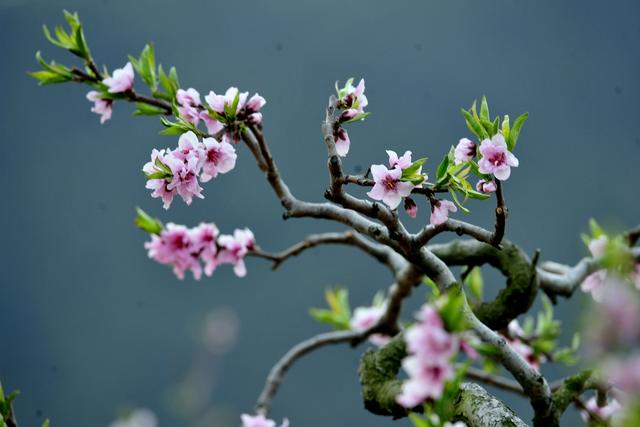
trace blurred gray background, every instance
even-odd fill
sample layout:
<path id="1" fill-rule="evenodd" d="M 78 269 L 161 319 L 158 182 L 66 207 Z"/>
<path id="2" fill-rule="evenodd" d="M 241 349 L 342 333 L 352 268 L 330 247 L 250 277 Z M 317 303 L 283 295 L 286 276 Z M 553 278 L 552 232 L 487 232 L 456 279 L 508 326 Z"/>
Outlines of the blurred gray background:
<path id="1" fill-rule="evenodd" d="M 141 405 L 155 410 L 164 426 L 238 426 L 238 413 L 251 410 L 270 367 L 293 343 L 326 329 L 307 315 L 309 306 L 322 306 L 324 288 L 338 283 L 350 287 L 352 305 L 369 304 L 374 292 L 391 284 L 387 272 L 353 249 L 328 246 L 303 255 L 273 273 L 263 260 L 248 260 L 249 276 L 237 280 L 229 268 L 221 268 L 211 280 L 178 282 L 169 269 L 148 260 L 143 246 L 146 236 L 132 226 L 135 205 L 164 220 L 194 225 L 202 220 L 215 221 L 223 231 L 250 225 L 263 249 L 278 251 L 313 232 L 341 229 L 337 224 L 307 220 L 282 221 L 280 207 L 244 147 L 240 147 L 237 169 L 205 185 L 205 198 L 188 207 L 178 199 L 168 212 L 147 193 L 140 170 L 153 147 L 176 146 L 176 138 L 156 135 L 161 126 L 156 118 L 133 118 L 131 105 L 115 104 L 113 119 L 102 127 L 84 97 L 88 88 L 70 84 L 41 88 L 25 73 L 37 68 L 33 53 L 41 49 L 46 58 L 72 65 L 76 59 L 47 43 L 40 26 L 63 23 L 62 8 L 80 12 L 95 59 L 111 69 L 124 65 L 128 53 L 137 55 L 147 41 L 155 41 L 159 63 L 177 66 L 183 86 L 219 92 L 231 85 L 266 96 L 265 129 L 280 169 L 298 197 L 320 201 L 326 184 L 325 151 L 318 127 L 335 80 L 365 76 L 372 117 L 349 128 L 353 145 L 345 166 L 352 173 L 386 160 L 384 148 L 411 149 L 417 157 L 430 156 L 430 173 L 449 146 L 468 134 L 458 109 L 487 93 L 493 114 L 531 112 L 515 153 L 521 161 L 505 188 L 511 215 L 507 235 L 530 252 L 540 247 L 543 258 L 572 263 L 586 253 L 578 237 L 592 216 L 614 227 L 627 227 L 639 222 L 637 168 L 640 151 L 640 79 L 640 4 L 635 0 L 602 1 L 434 0 L 384 2 L 356 1 L 315 1 L 0 0 L 1 163 L 3 244 L 0 249 L 0 376 L 5 386 L 23 391 L 16 408 L 23 425 L 38 425 L 46 415 L 57 426 L 106 426 L 120 411 Z M 274 404 L 274 419 L 288 416 L 296 427 L 410 425 L 370 415 L 361 406 L 356 370 L 361 349 L 327 348 L 302 360 L 289 374 Z M 585 300 L 581 294 L 576 300 L 557 306 L 568 328 L 574 328 Z M 491 227 L 491 206 L 477 203 L 468 219 Z M 530 420 L 528 402 L 509 396 L 509 403 Z M 426 207 L 420 204 L 419 219 L 409 224 L 413 230 L 428 219 Z M 552 380 L 567 371 L 545 367 Z M 424 299 L 418 292 L 406 315 Z M 568 426 L 577 421 L 574 414 L 565 418 Z"/>

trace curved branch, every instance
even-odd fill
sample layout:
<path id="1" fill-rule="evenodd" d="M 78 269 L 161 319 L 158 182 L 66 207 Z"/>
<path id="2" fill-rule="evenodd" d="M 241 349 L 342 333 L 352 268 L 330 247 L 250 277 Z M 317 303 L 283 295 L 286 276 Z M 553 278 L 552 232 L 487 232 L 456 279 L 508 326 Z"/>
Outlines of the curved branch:
<path id="1" fill-rule="evenodd" d="M 572 267 L 550 262 L 543 263 L 537 270 L 541 288 L 550 296 L 560 295 L 566 297 L 570 297 L 588 275 L 602 268 L 599 259 L 586 257 L 579 261 L 576 265 Z M 640 262 L 640 247 L 631 248 L 632 255 L 636 261 Z"/>
<path id="2" fill-rule="evenodd" d="M 402 383 L 397 377 L 401 364 L 401 360 L 406 356 L 403 335 L 398 335 L 385 346 L 378 349 L 371 349 L 362 356 L 359 371 L 365 408 L 376 415 L 391 416 L 395 419 L 407 416 L 409 411 L 396 402 L 396 397 L 401 391 Z M 497 399 L 490 395 L 481 387 L 475 384 L 463 383 L 454 404 L 456 420 L 463 420 L 471 427 L 487 427 L 511 425 L 516 426 L 527 426 L 510 409 Z M 418 406 L 411 412 L 422 412 L 422 406 Z"/>
<path id="3" fill-rule="evenodd" d="M 389 266 L 395 271 L 399 266 L 402 261 L 401 257 L 387 247 L 368 240 L 359 234 L 351 231 L 341 232 L 314 234 L 308 236 L 302 241 L 278 253 L 269 253 L 257 248 L 249 252 L 248 255 L 266 259 L 273 261 L 272 269 L 275 270 L 285 261 L 292 257 L 296 256 L 308 249 L 325 244 L 342 244 L 355 246 L 361 249 L 375 258 L 382 263 Z"/>
<path id="4" fill-rule="evenodd" d="M 269 374 L 264 388 L 259 397 L 256 406 L 256 412 L 266 416 L 270 409 L 272 399 L 276 394 L 285 375 L 294 363 L 303 356 L 311 352 L 324 346 L 349 342 L 368 336 L 373 332 L 368 331 L 337 331 L 319 334 L 295 345 L 274 365 Z"/>
<path id="5" fill-rule="evenodd" d="M 495 330 L 506 328 L 510 321 L 529 310 L 535 299 L 538 289 L 538 282 L 535 269 L 536 258 L 532 261 L 519 247 L 508 241 L 502 241 L 502 251 L 487 244 L 471 240 L 457 240 L 446 244 L 432 245 L 427 248 L 431 251 L 447 265 L 466 265 L 479 266 L 487 263 L 501 271 L 507 278 L 506 286 L 501 290 L 493 301 L 485 302 L 473 307 L 473 311 L 480 321 Z"/>
<path id="6" fill-rule="evenodd" d="M 428 243 L 432 239 L 439 234 L 446 231 L 455 232 L 458 236 L 467 235 L 474 238 L 475 240 L 489 244 L 492 244 L 493 234 L 489 231 L 483 228 L 460 220 L 448 219 L 445 223 L 438 225 L 429 225 L 425 227 L 418 233 L 413 236 L 413 242 L 416 247 L 421 247 Z"/>

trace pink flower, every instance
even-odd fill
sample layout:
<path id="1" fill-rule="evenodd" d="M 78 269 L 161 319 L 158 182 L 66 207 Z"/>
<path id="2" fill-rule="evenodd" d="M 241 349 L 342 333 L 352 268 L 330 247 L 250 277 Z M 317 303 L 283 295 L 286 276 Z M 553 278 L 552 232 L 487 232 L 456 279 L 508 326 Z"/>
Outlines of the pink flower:
<path id="1" fill-rule="evenodd" d="M 508 325 L 508 333 L 510 338 L 515 339 L 521 338 L 525 335 L 524 331 L 521 327 L 517 319 L 513 319 Z"/>
<path id="2" fill-rule="evenodd" d="M 176 99 L 179 105 L 178 109 L 182 118 L 187 121 L 195 125 L 197 125 L 200 119 L 200 111 L 198 107 L 201 105 L 200 94 L 193 88 L 186 89 L 188 90 L 179 89 L 176 94 Z"/>
<path id="3" fill-rule="evenodd" d="M 440 315 L 436 309 L 430 305 L 426 304 L 421 307 L 420 311 L 416 314 L 416 318 L 422 325 L 426 326 L 440 329 L 444 328 L 444 324 Z"/>
<path id="4" fill-rule="evenodd" d="M 477 182 L 476 186 L 476 190 L 479 192 L 484 193 L 491 193 L 496 191 L 497 190 L 497 186 L 494 180 L 489 181 L 483 180 L 482 179 Z"/>
<path id="5" fill-rule="evenodd" d="M 218 244 L 222 249 L 219 253 L 218 258 L 220 263 L 234 264 L 234 273 L 239 277 L 244 277 L 246 274 L 246 267 L 244 262 L 244 258 L 248 251 L 253 249 L 255 243 L 253 233 L 247 228 L 243 229 L 236 229 L 233 236 L 229 235 L 221 235 L 218 239 Z"/>
<path id="6" fill-rule="evenodd" d="M 166 178 L 149 179 L 146 184 L 146 188 L 153 190 L 151 196 L 154 198 L 162 197 L 164 209 L 168 209 L 172 202 L 174 196 L 177 192 L 173 189 L 169 189 L 168 186 L 171 177 Z M 144 165 L 143 170 L 147 175 L 153 174 L 161 171 L 156 165 L 157 160 L 166 165 L 167 159 L 170 155 L 170 151 L 164 149 L 160 150 L 153 149 L 151 155 L 151 161 Z"/>
<path id="7" fill-rule="evenodd" d="M 198 180 L 198 176 L 204 160 L 204 151 L 196 136 L 193 132 L 188 132 L 180 136 L 178 149 L 169 153 L 163 160 L 166 165 L 171 171 L 173 176 L 167 186 L 167 190 L 176 191 L 189 206 L 193 197 L 204 198 L 201 193 L 202 189 L 199 184 Z"/>
<path id="8" fill-rule="evenodd" d="M 210 116 L 208 111 L 201 111 L 199 117 L 201 119 L 204 121 L 207 128 L 208 135 L 214 135 L 224 129 L 224 125 L 217 120 L 211 117 Z"/>
<path id="9" fill-rule="evenodd" d="M 517 338 L 512 340 L 508 340 L 509 344 L 533 369 L 538 370 L 540 369 L 540 364 L 547 359 L 543 356 L 536 356 L 532 348 Z"/>
<path id="10" fill-rule="evenodd" d="M 112 106 L 113 102 L 112 100 L 102 99 L 99 92 L 95 91 L 91 91 L 87 93 L 86 98 L 90 101 L 94 102 L 94 107 L 91 108 L 91 112 L 101 115 L 100 122 L 102 124 L 111 118 L 112 114 Z"/>
<path id="11" fill-rule="evenodd" d="M 499 180 L 504 181 L 509 178 L 511 171 L 511 167 L 516 167 L 520 164 L 518 160 L 508 149 L 505 140 L 502 134 L 498 133 L 491 138 L 483 140 L 480 146 L 480 152 L 482 156 L 478 164 L 480 173 L 485 174 L 492 174 Z"/>
<path id="12" fill-rule="evenodd" d="M 402 157 L 398 157 L 397 152 L 390 150 L 386 150 L 389 157 L 389 168 L 394 169 L 397 165 L 402 171 L 412 165 L 412 158 L 411 160 L 412 152 L 407 150 Z"/>
<path id="13" fill-rule="evenodd" d="M 598 406 L 596 397 L 593 397 L 586 402 L 585 406 L 588 411 L 582 410 L 580 412 L 581 418 L 587 423 L 590 419 L 590 413 L 596 415 L 604 421 L 609 421 L 615 414 L 620 412 L 621 406 L 616 399 L 611 399 L 608 403 L 601 407 Z"/>
<path id="14" fill-rule="evenodd" d="M 245 106 L 248 94 L 248 92 L 239 93 L 238 87 L 230 87 L 225 93 L 224 95 L 218 95 L 211 91 L 209 93 L 205 98 L 206 101 L 211 108 L 213 110 L 222 115 L 225 115 L 225 107 L 233 106 L 236 96 L 239 96 L 239 101 L 234 114 L 238 114 Z"/>
<path id="15" fill-rule="evenodd" d="M 415 356 L 411 356 L 403 359 L 402 364 L 403 368 L 407 373 L 410 379 L 403 383 L 402 390 L 396 400 L 399 404 L 407 408 L 412 408 L 420 404 L 428 398 L 434 399 L 438 399 L 442 396 L 445 382 L 453 378 L 454 372 L 452 365 L 447 360 L 422 358 Z"/>
<path id="16" fill-rule="evenodd" d="M 396 209 L 403 197 L 408 197 L 415 186 L 409 182 L 404 182 L 400 181 L 402 174 L 402 170 L 397 167 L 389 170 L 383 165 L 371 165 L 371 171 L 375 184 L 371 191 L 366 194 L 374 200 L 380 200 L 387 204 L 392 209 Z"/>
<path id="17" fill-rule="evenodd" d="M 470 140 L 466 138 L 461 138 L 454 151 L 454 157 L 456 165 L 461 163 L 466 162 L 475 158 L 476 152 L 476 145 Z"/>
<path id="18" fill-rule="evenodd" d="M 605 282 L 607 278 L 607 271 L 604 269 L 595 272 L 586 277 L 580 286 L 582 291 L 586 293 L 590 293 L 595 301 L 601 301 L 605 287 Z"/>
<path id="19" fill-rule="evenodd" d="M 226 134 L 224 135 L 221 143 L 213 138 L 204 138 L 203 143 L 205 148 L 204 161 L 201 178 L 202 182 L 206 182 L 215 177 L 220 173 L 223 174 L 228 172 L 234 168 L 236 163 L 237 155 L 234 148 L 227 140 Z"/>
<path id="20" fill-rule="evenodd" d="M 404 200 L 404 208 L 408 215 L 410 217 L 415 219 L 417 215 L 418 210 L 417 206 L 415 202 L 412 198 L 408 197 L 407 196 Z"/>
<path id="21" fill-rule="evenodd" d="M 598 295 L 600 303 L 593 306 L 593 311 L 590 317 L 590 326 L 587 331 L 589 335 L 591 351 L 596 354 L 608 353 L 621 346 L 626 347 L 631 343 L 637 343 L 640 338 L 640 300 L 635 291 L 631 287 L 614 277 L 606 279 Z"/>
<path id="22" fill-rule="evenodd" d="M 612 385 L 627 393 L 637 396 L 640 391 L 640 354 L 634 354 L 624 359 L 615 359 L 611 360 L 603 367 L 603 376 L 608 379 Z"/>
<path id="23" fill-rule="evenodd" d="M 342 157 L 346 156 L 349 150 L 350 144 L 350 140 L 347 131 L 341 128 L 338 128 L 334 135 L 336 150 L 337 154 Z"/>
<path id="24" fill-rule="evenodd" d="M 186 89 L 188 90 L 178 89 L 176 95 L 176 99 L 179 104 L 185 106 L 189 106 L 196 107 L 201 105 L 200 95 L 198 91 L 193 88 Z"/>
<path id="25" fill-rule="evenodd" d="M 125 92 L 129 90 L 133 87 L 134 75 L 133 67 L 130 62 L 128 62 L 123 68 L 119 69 L 115 69 L 113 72 L 113 76 L 104 79 L 103 82 L 108 88 L 108 93 L 118 93 Z"/>
<path id="26" fill-rule="evenodd" d="M 349 109 L 355 109 L 357 113 L 361 113 L 368 104 L 368 100 L 364 94 L 365 88 L 365 82 L 362 78 L 355 88 L 350 82 L 345 89 L 347 89 L 346 94 L 339 102 L 340 107 L 348 110 Z"/>
<path id="27" fill-rule="evenodd" d="M 448 361 L 459 349 L 459 342 L 457 338 L 442 328 L 431 326 L 427 324 L 419 324 L 412 327 L 407 330 L 405 339 L 409 352 L 431 360 L 436 359 L 440 359 Z"/>
<path id="28" fill-rule="evenodd" d="M 195 252 L 199 254 L 200 259 L 204 262 L 205 266 L 204 272 L 208 276 L 212 275 L 219 262 L 217 258 L 218 249 L 216 240 L 220 232 L 214 223 L 202 223 L 190 232 L 193 243 Z"/>
<path id="29" fill-rule="evenodd" d="M 249 100 L 246 104 L 246 109 L 250 112 L 255 113 L 259 111 L 266 104 L 266 100 L 263 97 L 256 93 Z"/>
<path id="30" fill-rule="evenodd" d="M 241 417 L 242 423 L 242 427 L 276 427 L 276 422 L 272 420 L 266 418 L 261 414 L 253 416 L 246 414 L 242 414 Z M 289 427 L 289 421 L 285 418 L 282 423 L 280 427 Z"/>
<path id="31" fill-rule="evenodd" d="M 457 208 L 453 202 L 446 200 L 436 200 L 431 202 L 431 208 L 430 223 L 433 225 L 439 225 L 444 223 L 448 220 L 449 212 L 456 212 Z"/>
<path id="32" fill-rule="evenodd" d="M 173 271 L 180 280 L 184 279 L 184 274 L 186 270 L 191 270 L 196 280 L 200 279 L 202 273 L 202 269 L 198 261 L 197 249 L 192 239 L 191 233 L 185 226 L 168 223 L 160 235 L 152 235 L 150 242 L 145 243 L 145 248 L 148 249 L 148 256 L 160 263 L 173 266 Z"/>
<path id="33" fill-rule="evenodd" d="M 604 234 L 596 238 L 592 239 L 588 244 L 589 251 L 594 258 L 599 258 L 603 256 L 605 252 L 608 242 L 608 237 Z"/>
<path id="34" fill-rule="evenodd" d="M 260 124 L 262 121 L 262 113 L 256 112 L 258 113 L 253 113 L 249 115 L 248 115 L 247 119 L 248 123 L 253 124 Z"/>
<path id="35" fill-rule="evenodd" d="M 380 306 L 362 307 L 356 308 L 350 321 L 351 328 L 357 331 L 363 331 L 377 324 L 377 323 L 384 314 L 386 310 L 386 305 L 378 305 Z M 387 344 L 391 338 L 381 334 L 375 334 L 370 336 L 369 341 L 375 345 L 380 346 Z"/>

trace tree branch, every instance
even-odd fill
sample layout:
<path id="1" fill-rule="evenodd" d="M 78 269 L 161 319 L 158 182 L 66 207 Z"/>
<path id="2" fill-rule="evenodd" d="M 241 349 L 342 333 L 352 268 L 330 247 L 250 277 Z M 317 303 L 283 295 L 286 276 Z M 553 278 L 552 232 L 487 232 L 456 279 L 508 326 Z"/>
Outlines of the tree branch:
<path id="1" fill-rule="evenodd" d="M 579 261 L 575 266 L 571 267 L 556 263 L 551 263 L 545 262 L 537 269 L 537 273 L 540 283 L 540 287 L 550 296 L 560 295 L 566 297 L 570 297 L 588 275 L 602 268 L 599 259 L 586 257 Z M 632 256 L 635 260 L 640 262 L 640 247 L 635 247 L 631 249 Z"/>
<path id="2" fill-rule="evenodd" d="M 382 263 L 391 267 L 394 272 L 402 260 L 400 256 L 387 247 L 368 240 L 363 237 L 360 234 L 350 231 L 339 233 L 326 233 L 309 235 L 302 241 L 278 253 L 269 253 L 257 248 L 247 254 L 273 261 L 272 269 L 275 270 L 285 261 L 292 257 L 296 256 L 308 249 L 324 244 L 340 244 L 351 245 L 359 248 L 369 254 Z"/>
<path id="3" fill-rule="evenodd" d="M 491 245 L 498 247 L 503 238 L 505 231 L 506 226 L 506 222 L 508 211 L 505 203 L 502 186 L 502 182 L 496 178 L 496 195 L 497 205 L 495 211 L 496 218 L 495 229 L 491 239 Z"/>
<path id="4" fill-rule="evenodd" d="M 295 345 L 274 365 L 269 374 L 265 385 L 258 399 L 256 406 L 256 412 L 266 416 L 270 410 L 271 402 L 276 394 L 283 379 L 287 372 L 295 362 L 303 356 L 319 348 L 329 345 L 358 341 L 363 337 L 367 337 L 372 333 L 371 330 L 361 331 L 352 331 L 336 331 L 319 334 Z"/>

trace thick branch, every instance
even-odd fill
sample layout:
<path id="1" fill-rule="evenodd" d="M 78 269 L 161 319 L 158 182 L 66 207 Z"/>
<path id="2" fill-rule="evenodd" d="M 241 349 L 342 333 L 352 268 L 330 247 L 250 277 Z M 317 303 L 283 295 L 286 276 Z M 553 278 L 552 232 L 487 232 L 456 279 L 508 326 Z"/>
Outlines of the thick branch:
<path id="1" fill-rule="evenodd" d="M 508 407 L 477 384 L 469 383 L 461 383 L 460 392 L 454 404 L 456 416 L 456 420 L 464 421 L 468 427 L 527 427 L 527 425 Z"/>
<path id="2" fill-rule="evenodd" d="M 408 410 L 396 403 L 396 397 L 401 391 L 402 383 L 397 377 L 401 364 L 402 359 L 406 356 L 403 335 L 398 335 L 387 345 L 378 349 L 370 349 L 362 357 L 359 369 L 365 408 L 375 414 L 400 418 L 408 415 Z M 489 394 L 478 385 L 463 383 L 460 392 L 454 402 L 455 412 L 455 419 L 465 421 L 468 426 L 486 427 L 501 426 L 526 426 L 526 424 L 517 418 L 514 413 L 501 402 Z M 412 411 L 420 412 L 423 408 L 419 406 Z"/>
<path id="3" fill-rule="evenodd" d="M 506 285 L 492 301 L 482 303 L 472 308 L 479 320 L 492 329 L 496 330 L 505 328 L 510 321 L 529 310 L 535 299 L 538 289 L 538 284 L 533 263 L 529 258 L 519 247 L 508 241 L 502 241 L 502 251 L 487 244 L 471 240 L 457 240 L 446 244 L 432 245 L 427 247 L 448 266 L 461 265 L 479 266 L 487 263 L 501 271 L 507 279 Z"/>

